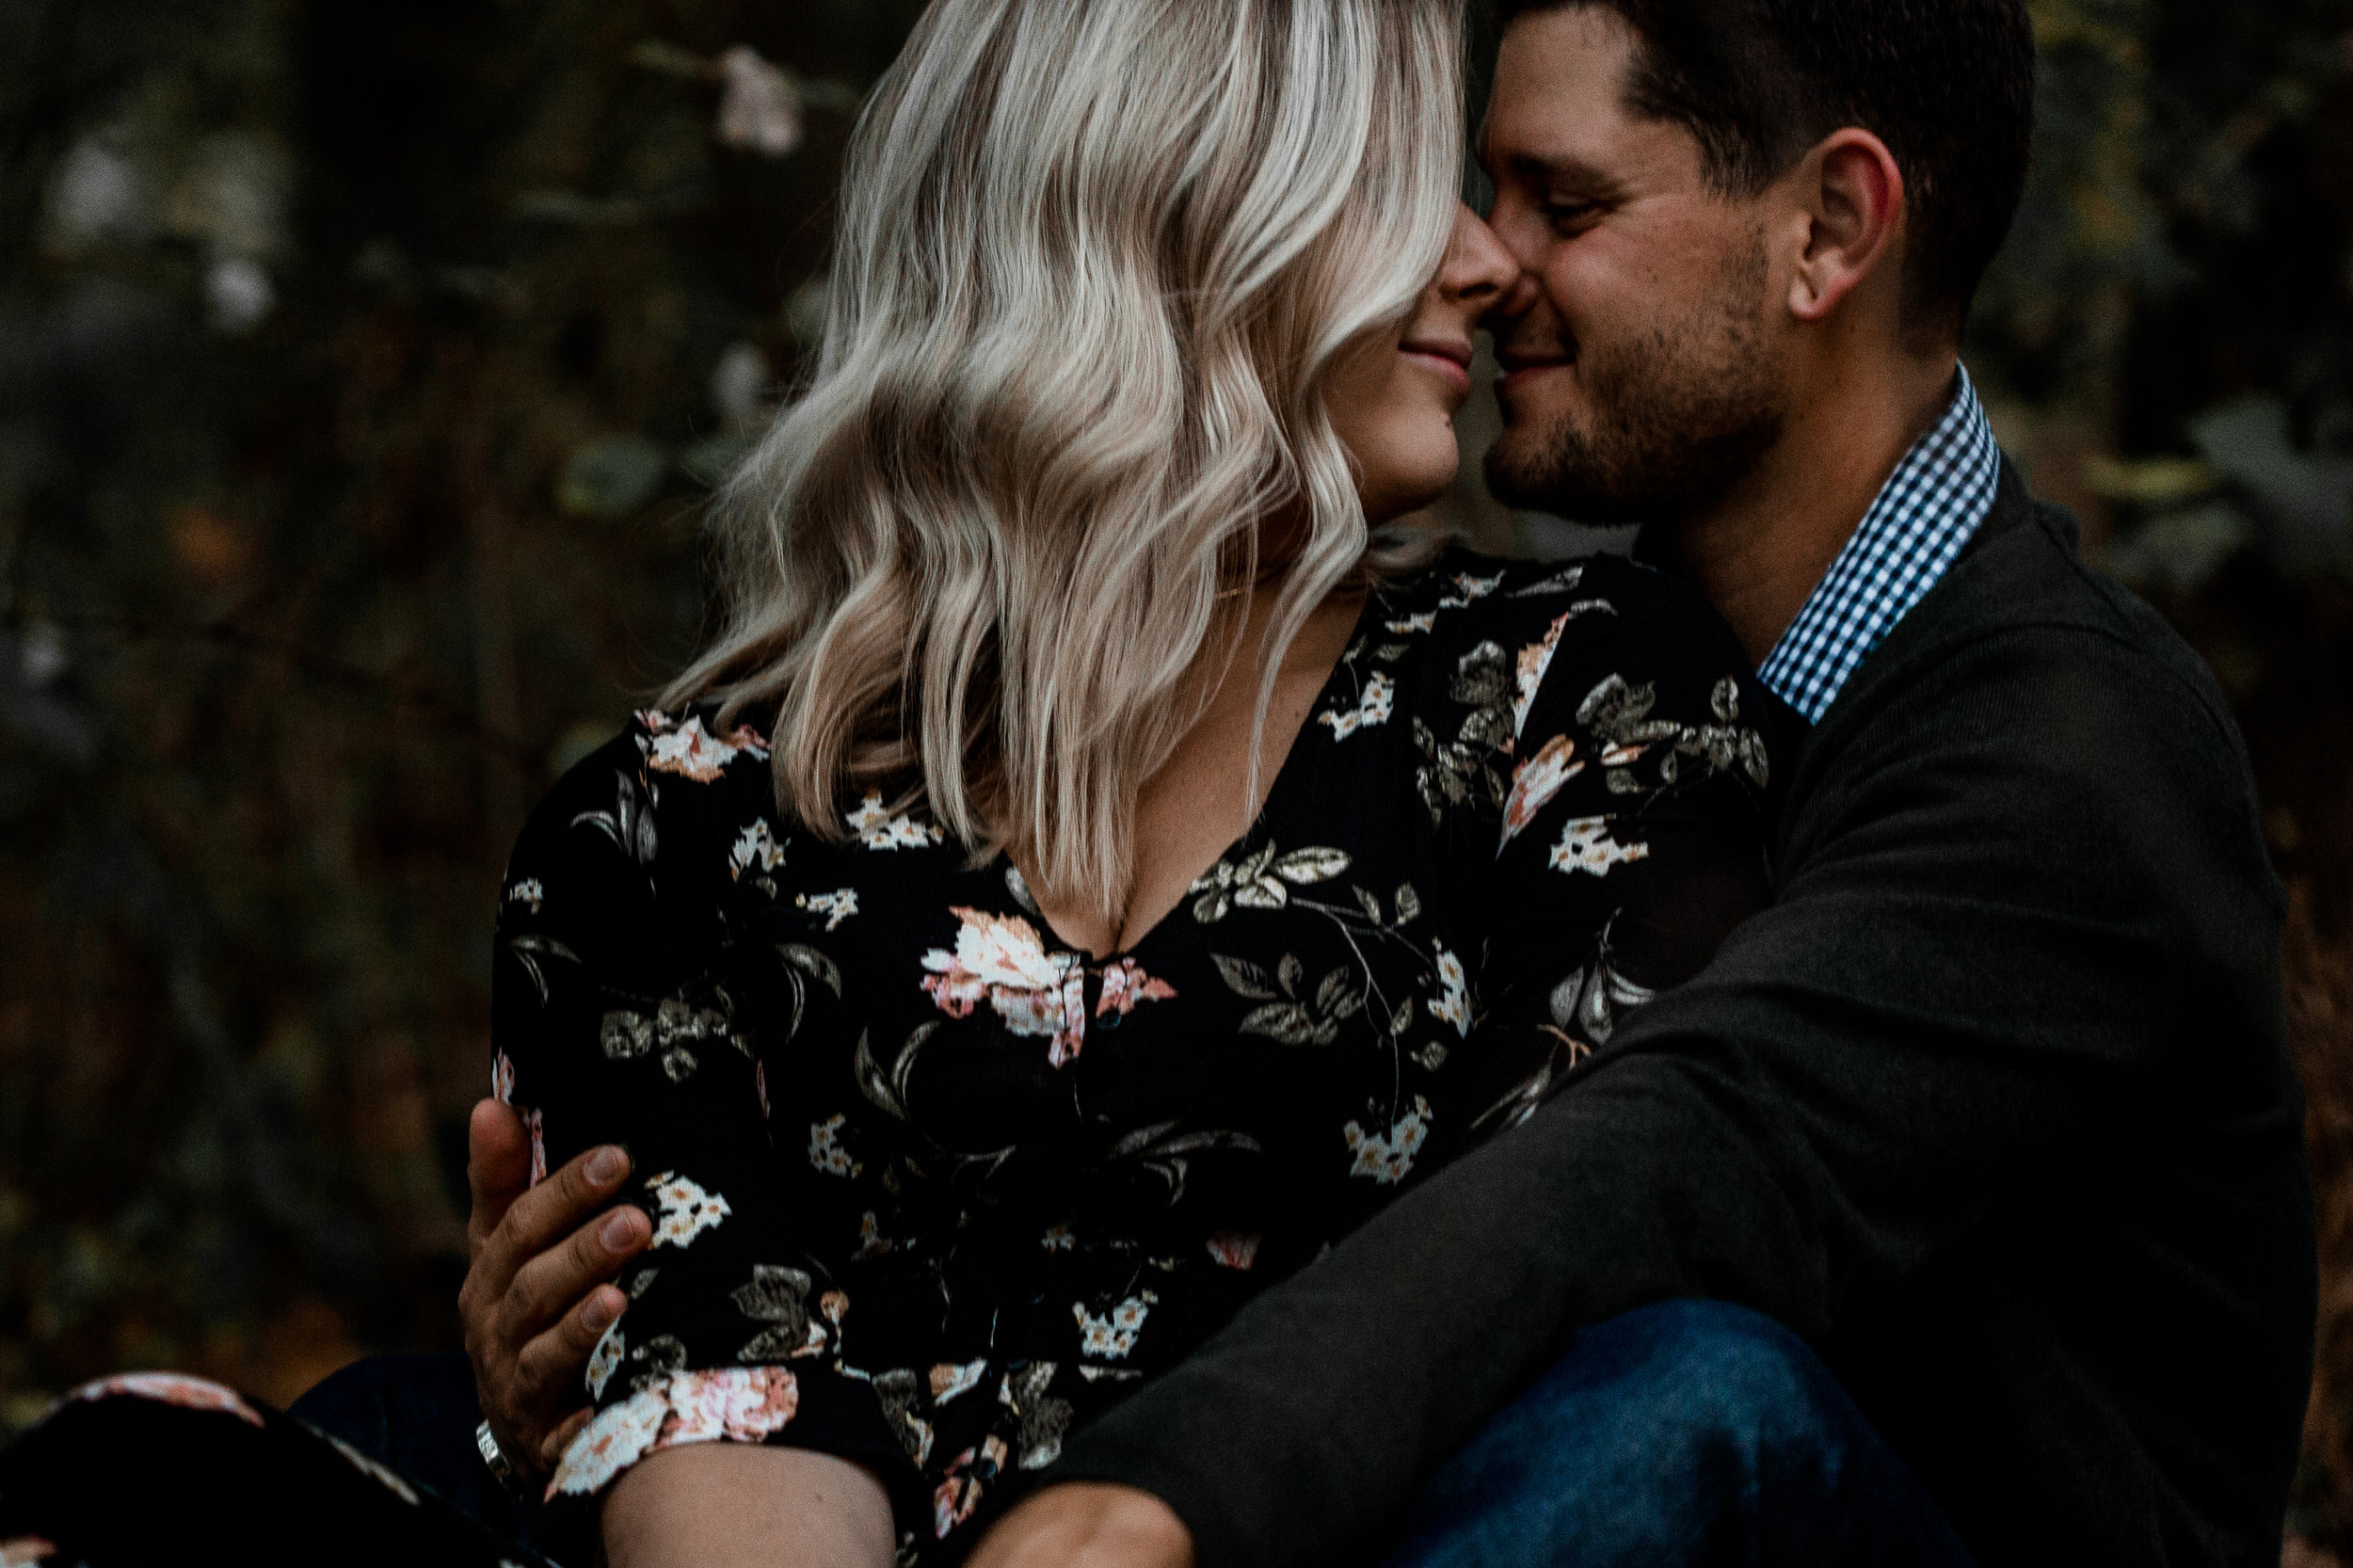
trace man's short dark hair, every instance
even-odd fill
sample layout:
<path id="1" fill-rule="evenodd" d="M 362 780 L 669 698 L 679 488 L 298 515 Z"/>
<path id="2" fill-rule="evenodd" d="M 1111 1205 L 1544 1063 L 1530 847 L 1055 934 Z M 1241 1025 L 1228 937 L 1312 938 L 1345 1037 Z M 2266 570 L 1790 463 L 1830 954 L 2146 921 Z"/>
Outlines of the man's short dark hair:
<path id="1" fill-rule="evenodd" d="M 1502 24 L 1527 13 L 1587 7 L 1618 14 L 1641 40 L 1625 88 L 1626 106 L 1637 114 L 1688 127 L 1700 143 L 1711 184 L 1727 195 L 1756 195 L 1831 132 L 1850 125 L 1870 131 L 1887 144 L 1906 181 L 1910 228 L 1905 265 L 1907 313 L 1917 325 L 1957 328 L 2008 232 L 2023 194 L 2032 136 L 2035 55 L 2025 0 L 1499 0 Z"/>

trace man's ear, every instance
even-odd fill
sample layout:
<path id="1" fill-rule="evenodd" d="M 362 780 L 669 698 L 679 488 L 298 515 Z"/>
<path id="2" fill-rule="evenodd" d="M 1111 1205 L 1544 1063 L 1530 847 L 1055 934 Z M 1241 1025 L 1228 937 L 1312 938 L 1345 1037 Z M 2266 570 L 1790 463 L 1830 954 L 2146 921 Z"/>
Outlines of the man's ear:
<path id="1" fill-rule="evenodd" d="M 1902 172 L 1883 141 L 1868 131 L 1851 127 L 1837 131 L 1816 147 L 1791 174 L 1792 195 L 1807 224 L 1803 246 L 1791 278 L 1788 307 L 1800 321 L 1814 323 L 1827 319 L 1856 288 L 1877 272 L 1898 265 L 1906 197 Z"/>

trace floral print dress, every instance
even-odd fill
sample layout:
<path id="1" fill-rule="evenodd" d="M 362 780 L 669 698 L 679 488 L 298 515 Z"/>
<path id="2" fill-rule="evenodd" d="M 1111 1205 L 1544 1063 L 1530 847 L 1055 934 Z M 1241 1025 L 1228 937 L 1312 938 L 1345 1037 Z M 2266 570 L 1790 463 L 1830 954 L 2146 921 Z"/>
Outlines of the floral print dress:
<path id="1" fill-rule="evenodd" d="M 852 800 L 831 838 L 778 817 L 764 736 L 701 712 L 649 712 L 561 780 L 523 831 L 504 887 L 495 958 L 495 1090 L 526 1116 L 538 1173 L 601 1141 L 628 1145 L 655 1240 L 620 1279 L 632 1303 L 594 1351 L 584 1391 L 597 1411 L 554 1474 L 550 1498 L 590 1506 L 626 1467 L 668 1446 L 713 1440 L 789 1444 L 867 1464 L 892 1490 L 904 1562 L 948 1563 L 1056 1459 L 1066 1433 L 1202 1342 L 1248 1298 L 1304 1265 L 1451 1152 L 1519 1121 L 1609 1039 L 1617 1018 L 1701 966 L 1728 928 L 1765 900 L 1766 699 L 1721 625 L 1680 584 L 1620 559 L 1537 568 L 1449 552 L 1430 568 L 1377 586 L 1253 827 L 1198 877 L 1182 904 L 1123 952 L 1096 958 L 1060 940 L 1006 858 L 976 858 L 919 812 Z"/>

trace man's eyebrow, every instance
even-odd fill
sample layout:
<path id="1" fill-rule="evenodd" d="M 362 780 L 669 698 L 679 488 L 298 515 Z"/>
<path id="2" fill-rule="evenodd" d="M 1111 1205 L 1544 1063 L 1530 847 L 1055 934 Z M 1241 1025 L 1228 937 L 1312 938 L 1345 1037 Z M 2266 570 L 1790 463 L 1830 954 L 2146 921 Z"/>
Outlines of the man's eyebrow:
<path id="1" fill-rule="evenodd" d="M 1580 158 L 1565 154 L 1548 156 L 1530 153 L 1516 153 L 1503 160 L 1505 169 L 1513 177 L 1530 184 L 1557 187 L 1567 187 L 1596 193 L 1615 188 L 1619 181 Z"/>

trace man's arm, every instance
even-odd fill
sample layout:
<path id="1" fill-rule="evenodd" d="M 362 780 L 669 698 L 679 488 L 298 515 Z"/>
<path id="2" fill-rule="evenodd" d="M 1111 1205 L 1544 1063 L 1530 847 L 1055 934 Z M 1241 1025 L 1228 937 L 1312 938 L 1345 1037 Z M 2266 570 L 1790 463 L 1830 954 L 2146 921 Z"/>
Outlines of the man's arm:
<path id="1" fill-rule="evenodd" d="M 1479 1150 L 1378 1217 L 1322 1261 L 1255 1303 L 1201 1352 L 1073 1438 L 1060 1475 L 1140 1488 L 1174 1506 L 1206 1563 L 1295 1563 L 1360 1558 L 1424 1476 L 1545 1364 L 1566 1332 L 1660 1299 L 1705 1295 L 1752 1305 L 1818 1339 L 1852 1306 L 1882 1296 L 2085 1141 L 2104 1139 L 2187 1066 L 2164 1043 L 2199 1039 L 2254 1051 L 2276 1024 L 2276 905 L 2236 746 L 2204 699 L 2128 646 L 2086 631 L 2009 632 L 1965 652 L 1855 733 L 1798 818 L 1794 872 L 1774 908 L 1739 928 L 1706 971 L 1625 1025 L 1609 1051 L 1518 1132 Z"/>

